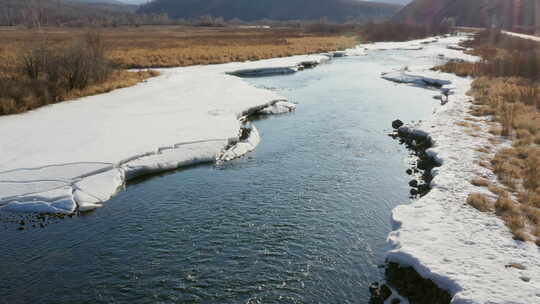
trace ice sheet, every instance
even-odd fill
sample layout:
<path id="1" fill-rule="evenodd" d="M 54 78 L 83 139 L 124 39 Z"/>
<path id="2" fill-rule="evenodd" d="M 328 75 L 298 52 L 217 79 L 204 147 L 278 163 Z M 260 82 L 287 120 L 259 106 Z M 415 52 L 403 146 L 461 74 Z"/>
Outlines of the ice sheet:
<path id="1" fill-rule="evenodd" d="M 226 73 L 240 70 L 263 71 L 273 71 L 283 67 L 295 67 L 302 62 L 314 62 L 318 64 L 330 60 L 326 55 L 307 55 L 250 62 L 168 69 L 160 70 L 162 75 L 135 86 L 81 99 L 47 106 L 22 114 L 0 117 L 0 136 L 2 143 L 0 150 L 0 211 L 71 213 L 78 209 L 84 211 L 99 207 L 120 189 L 127 180 L 144 175 L 204 162 L 214 162 L 232 138 L 237 137 L 241 123 L 239 119 L 244 113 L 261 109 L 272 103 L 266 114 L 289 111 L 294 107 L 274 92 L 253 87 L 240 78 Z M 250 138 L 250 148 L 239 146 L 234 149 L 235 158 L 254 149 L 259 136 Z"/>

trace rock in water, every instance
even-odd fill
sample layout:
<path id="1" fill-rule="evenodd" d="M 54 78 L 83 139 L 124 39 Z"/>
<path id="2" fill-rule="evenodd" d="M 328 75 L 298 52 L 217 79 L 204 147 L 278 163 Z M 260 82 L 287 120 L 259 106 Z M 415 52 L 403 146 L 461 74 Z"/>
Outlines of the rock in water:
<path id="1" fill-rule="evenodd" d="M 392 123 L 392 127 L 395 129 L 398 129 L 405 124 L 400 120 L 398 118 L 396 121 L 395 119 Z"/>
<path id="2" fill-rule="evenodd" d="M 374 282 L 376 283 L 372 283 L 369 287 L 369 290 L 371 295 L 369 304 L 384 304 L 385 301 L 391 296 L 392 292 L 390 288 L 385 284 L 380 285 L 378 282 Z"/>

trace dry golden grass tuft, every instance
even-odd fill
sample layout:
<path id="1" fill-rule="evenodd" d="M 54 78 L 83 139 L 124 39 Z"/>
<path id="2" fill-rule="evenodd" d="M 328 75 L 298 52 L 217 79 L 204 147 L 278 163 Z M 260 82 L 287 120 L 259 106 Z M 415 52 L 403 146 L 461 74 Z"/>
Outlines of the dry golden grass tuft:
<path id="1" fill-rule="evenodd" d="M 483 178 L 474 178 L 471 180 L 471 184 L 475 185 L 473 186 L 484 187 L 488 187 L 489 185 L 489 181 Z"/>
<path id="2" fill-rule="evenodd" d="M 482 146 L 484 147 L 480 147 L 475 150 L 482 153 L 491 153 L 492 147 L 490 146 Z"/>
<path id="3" fill-rule="evenodd" d="M 488 190 L 494 194 L 495 194 L 499 197 L 507 195 L 507 193 L 505 189 L 494 184 L 490 183 L 488 186 Z"/>
<path id="4" fill-rule="evenodd" d="M 493 204 L 489 198 L 485 195 L 480 193 L 470 193 L 467 199 L 467 203 L 476 209 L 483 212 L 488 212 L 493 210 Z"/>

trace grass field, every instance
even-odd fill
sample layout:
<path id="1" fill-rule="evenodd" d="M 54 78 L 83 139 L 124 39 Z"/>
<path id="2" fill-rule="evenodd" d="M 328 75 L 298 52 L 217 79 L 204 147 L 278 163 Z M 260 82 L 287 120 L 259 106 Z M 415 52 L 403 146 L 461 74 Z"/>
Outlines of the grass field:
<path id="1" fill-rule="evenodd" d="M 336 50 L 354 46 L 357 42 L 357 37 L 353 35 L 308 33 L 300 29 L 277 29 L 217 27 L 155 26 L 111 28 L 99 30 L 105 39 L 108 48 L 107 57 L 116 65 L 123 68 L 141 68 L 182 66 L 262 59 Z M 46 40 L 50 44 L 54 46 L 60 46 L 72 40 L 85 35 L 90 29 L 66 28 L 49 28 L 39 31 L 4 27 L 0 29 L 0 67 L 9 67 L 16 63 L 18 51 L 33 43 Z"/>
<path id="2" fill-rule="evenodd" d="M 357 42 L 356 35 L 315 33 L 299 29 L 280 28 L 276 29 L 251 28 L 166 26 L 143 26 L 100 29 L 70 28 L 44 28 L 39 31 L 16 27 L 0 27 L 0 82 L 4 83 L 4 89 L 0 84 L 0 115 L 19 113 L 48 104 L 78 97 L 107 92 L 113 89 L 130 86 L 156 74 L 147 72 L 136 73 L 126 72 L 127 68 L 147 68 L 170 67 L 224 63 L 238 61 L 255 60 L 338 50 L 354 46 Z M 51 51 L 47 54 L 53 54 L 72 47 L 75 42 L 84 40 L 89 33 L 102 37 L 105 48 L 104 55 L 113 70 L 105 80 L 92 83 L 87 87 L 77 89 L 63 88 L 63 84 L 51 81 L 50 77 L 41 76 L 37 79 L 28 79 L 24 72 L 24 52 L 44 46 Z"/>

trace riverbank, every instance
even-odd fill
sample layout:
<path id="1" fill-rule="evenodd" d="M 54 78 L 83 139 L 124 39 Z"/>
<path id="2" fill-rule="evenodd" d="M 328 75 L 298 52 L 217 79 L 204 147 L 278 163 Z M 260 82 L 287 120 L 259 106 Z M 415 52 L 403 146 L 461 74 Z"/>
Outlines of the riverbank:
<path id="1" fill-rule="evenodd" d="M 467 93 L 471 86 L 472 79 L 432 71 L 427 67 L 409 66 L 410 73 L 430 78 L 441 78 L 452 82 L 454 94 L 450 96 L 450 101 L 438 109 L 431 118 L 416 124 L 415 128 L 429 135 L 434 146 L 426 151 L 442 166 L 432 169 L 431 192 L 410 204 L 397 207 L 393 212 L 394 231 L 389 236 L 390 248 L 387 257 L 389 261 L 412 267 L 423 277 L 429 279 L 452 295 L 451 303 L 540 303 L 539 287 L 540 253 L 534 243 L 514 240 L 503 220 L 482 213 L 466 203 L 468 194 L 483 190 L 469 182 L 477 176 L 484 176 L 497 184 L 495 175 L 480 164 L 484 157 L 480 151 L 488 146 L 492 152 L 506 147 L 509 143 L 494 141 L 487 118 L 474 117 L 469 111 L 473 103 Z M 474 133 L 470 129 L 470 124 L 474 124 Z M 466 59 L 457 55 L 456 59 Z M 405 44 L 401 48 L 412 46 Z"/>

